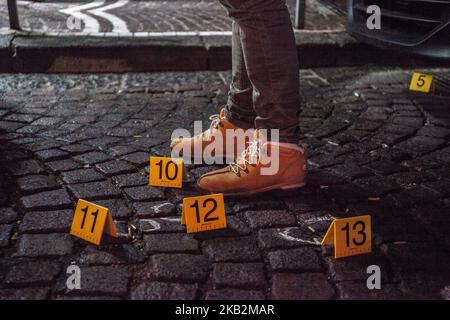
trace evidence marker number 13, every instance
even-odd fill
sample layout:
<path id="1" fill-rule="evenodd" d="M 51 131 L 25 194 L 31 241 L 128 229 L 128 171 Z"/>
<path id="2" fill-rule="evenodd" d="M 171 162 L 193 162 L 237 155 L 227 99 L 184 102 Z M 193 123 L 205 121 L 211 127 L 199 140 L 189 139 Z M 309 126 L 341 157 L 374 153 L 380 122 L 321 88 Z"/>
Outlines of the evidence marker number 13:
<path id="1" fill-rule="evenodd" d="M 322 242 L 322 245 L 329 245 L 334 244 L 335 258 L 338 258 L 356 255 L 370 253 L 372 249 L 371 218 L 368 214 L 364 216 L 361 216 L 334 220 L 330 226 Z"/>

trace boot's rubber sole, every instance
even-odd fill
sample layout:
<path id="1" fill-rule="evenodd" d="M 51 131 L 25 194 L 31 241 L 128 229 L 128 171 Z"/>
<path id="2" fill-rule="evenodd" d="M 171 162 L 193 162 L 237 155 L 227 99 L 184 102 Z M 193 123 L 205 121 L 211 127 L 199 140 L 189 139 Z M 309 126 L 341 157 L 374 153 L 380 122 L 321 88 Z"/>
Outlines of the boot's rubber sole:
<path id="1" fill-rule="evenodd" d="M 263 188 L 258 189 L 249 191 L 233 192 L 212 192 L 208 190 L 202 189 L 197 183 L 197 188 L 203 193 L 201 194 L 223 193 L 225 197 L 236 197 L 251 196 L 271 191 L 278 190 L 289 190 L 298 189 L 303 187 L 307 184 L 304 181 L 299 183 L 293 184 L 279 184 L 270 186 Z"/>

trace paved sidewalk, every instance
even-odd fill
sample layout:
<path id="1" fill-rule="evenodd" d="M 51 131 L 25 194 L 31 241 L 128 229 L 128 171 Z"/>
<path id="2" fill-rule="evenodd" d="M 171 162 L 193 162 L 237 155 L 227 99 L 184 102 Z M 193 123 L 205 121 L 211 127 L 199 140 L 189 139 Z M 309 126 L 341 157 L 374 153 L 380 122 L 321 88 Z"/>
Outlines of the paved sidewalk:
<path id="1" fill-rule="evenodd" d="M 226 201 L 229 229 L 188 236 L 179 224 L 181 199 L 194 192 L 148 187 L 146 169 L 149 155 L 168 155 L 168 138 L 176 127 L 191 128 L 193 120 L 206 119 L 225 100 L 230 74 L 217 72 L 80 75 L 3 75 L 0 80 L 0 186 L 0 299 L 69 299 L 77 297 L 135 299 L 346 299 L 365 298 L 374 299 L 413 298 L 450 299 L 450 238 L 449 234 L 450 182 L 450 130 L 449 97 L 408 93 L 406 86 L 412 71 L 399 69 L 335 68 L 302 71 L 302 141 L 309 149 L 311 168 L 306 188 L 297 191 L 277 192 L 254 198 Z M 143 235 L 137 241 L 94 247 L 67 234 L 78 197 L 108 206 L 116 220 L 137 223 Z M 333 218 L 347 217 L 369 213 L 373 220 L 373 254 L 335 260 L 329 251 L 317 245 Z M 82 290 L 66 291 L 66 268 L 73 262 L 82 267 Z M 367 266 L 376 264 L 382 269 L 382 290 L 370 291 L 366 288 Z M 193 165 L 188 172 L 193 179 L 213 168 Z M 448 74 L 449 69 L 428 71 L 438 75 Z"/>
<path id="2" fill-rule="evenodd" d="M 25 30 L 32 30 L 37 32 L 60 33 L 82 32 L 88 34 L 99 33 L 170 32 L 205 31 L 217 32 L 231 31 L 231 21 L 227 16 L 225 10 L 217 0 L 203 0 L 165 1 L 161 0 L 143 1 L 124 1 L 106 2 L 95 6 L 92 1 L 69 2 L 51 2 L 47 3 L 27 1 L 18 1 L 19 14 L 22 26 Z M 332 7 L 319 0 L 308 0 L 305 29 L 312 31 L 324 30 L 341 31 L 345 29 L 345 19 L 343 15 L 339 15 Z M 8 18 L 6 2 L 0 2 L 0 28 L 8 26 Z M 287 0 L 293 18 L 296 0 Z M 82 13 L 79 25 L 68 19 L 72 15 L 77 16 Z"/>

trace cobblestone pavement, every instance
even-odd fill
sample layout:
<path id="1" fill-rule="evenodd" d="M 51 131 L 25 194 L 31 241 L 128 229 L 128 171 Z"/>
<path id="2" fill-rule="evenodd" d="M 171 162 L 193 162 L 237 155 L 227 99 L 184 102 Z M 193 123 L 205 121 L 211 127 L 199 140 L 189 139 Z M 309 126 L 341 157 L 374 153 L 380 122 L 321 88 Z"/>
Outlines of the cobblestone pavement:
<path id="1" fill-rule="evenodd" d="M 231 23 L 224 10 L 217 0 L 154 0 L 152 1 L 139 1 L 127 2 L 122 1 L 124 5 L 109 9 L 104 12 L 114 15 L 112 20 L 104 16 L 99 16 L 94 12 L 88 11 L 104 8 L 112 4 L 110 2 L 97 8 L 87 8 L 79 11 L 92 19 L 98 24 L 98 29 L 94 32 L 123 32 L 127 31 L 132 32 L 201 31 L 230 31 Z M 41 32 L 80 32 L 86 29 L 85 21 L 81 21 L 80 28 L 72 22 L 67 23 L 69 15 L 60 11 L 68 8 L 85 4 L 90 1 L 82 2 L 56 2 L 46 3 L 26 1 L 20 1 L 18 5 L 21 23 L 23 28 Z M 310 30 L 344 30 L 345 18 L 336 14 L 334 8 L 317 0 L 309 0 L 306 13 L 306 22 L 305 29 Z M 0 28 L 8 27 L 8 15 L 6 2 L 0 2 Z M 292 16 L 295 11 L 295 0 L 287 0 Z M 113 30 L 114 26 L 120 29 Z M 121 25 L 122 20 L 125 26 Z"/>
<path id="2" fill-rule="evenodd" d="M 450 97 L 416 94 L 406 91 L 411 71 L 361 68 L 302 70 L 302 142 L 309 147 L 310 171 L 307 187 L 296 191 L 276 192 L 248 199 L 231 199 L 226 201 L 228 229 L 189 235 L 179 223 L 181 198 L 195 194 L 189 184 L 182 190 L 147 187 L 148 155 L 168 155 L 168 138 L 174 129 L 180 127 L 192 129 L 193 120 L 206 120 L 226 98 L 228 72 L 166 73 L 110 75 L 2 75 L 0 82 L 1 177 L 0 210 L 0 298 L 44 299 L 98 298 L 125 299 L 321 299 L 450 298 L 450 178 L 449 174 L 450 154 Z M 117 221 L 134 222 L 143 234 L 134 242 L 123 238 L 97 248 L 68 234 L 76 200 L 81 197 L 108 207 Z M 373 220 L 373 253 L 335 260 L 329 249 L 317 245 L 333 218 L 349 217 L 369 213 Z M 66 291 L 66 269 L 73 262 L 81 267 L 82 290 Z M 382 290 L 370 291 L 366 288 L 367 266 L 376 264 L 382 269 Z M 192 165 L 188 170 L 192 179 L 213 168 Z M 435 74 L 448 74 L 448 70 L 429 70 Z"/>

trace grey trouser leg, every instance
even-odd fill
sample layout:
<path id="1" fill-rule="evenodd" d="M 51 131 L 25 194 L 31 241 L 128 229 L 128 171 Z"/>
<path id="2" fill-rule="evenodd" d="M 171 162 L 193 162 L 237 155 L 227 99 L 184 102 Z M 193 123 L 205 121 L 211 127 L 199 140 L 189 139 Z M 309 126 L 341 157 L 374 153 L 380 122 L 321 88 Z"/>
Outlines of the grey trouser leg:
<path id="1" fill-rule="evenodd" d="M 298 143 L 298 117 L 300 104 L 299 91 L 299 64 L 292 25 L 285 0 L 218 0 L 224 5 L 234 22 L 233 33 L 233 82 L 231 86 L 229 101 L 227 108 L 227 116 L 231 122 L 244 127 L 248 127 L 252 124 L 250 120 L 255 115 L 253 126 L 260 129 L 280 129 L 280 142 Z M 252 93 L 253 113 L 250 107 L 250 87 L 247 80 L 251 82 Z"/>

